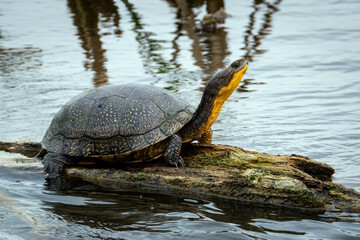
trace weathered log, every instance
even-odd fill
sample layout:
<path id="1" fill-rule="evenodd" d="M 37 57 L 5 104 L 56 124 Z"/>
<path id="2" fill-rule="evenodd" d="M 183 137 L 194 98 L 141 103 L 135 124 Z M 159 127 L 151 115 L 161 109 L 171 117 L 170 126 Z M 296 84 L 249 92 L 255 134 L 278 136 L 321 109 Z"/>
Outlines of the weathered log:
<path id="1" fill-rule="evenodd" d="M 337 210 L 355 212 L 360 212 L 360 194 L 354 190 L 332 182 L 333 168 L 326 164 L 298 155 L 285 156 L 264 154 L 245 150 L 236 147 L 208 144 L 190 144 L 181 151 L 187 166 L 178 168 L 166 167 L 161 160 L 144 164 L 131 164 L 108 168 L 83 167 L 79 166 L 67 168 L 65 173 L 70 176 L 76 176 L 96 184 L 121 190 L 125 186 L 147 186 L 158 191 L 173 192 L 192 197 L 212 196 L 273 205 L 305 209 L 314 211 Z M 27 154 L 40 149 L 40 145 L 32 143 L 23 145 L 19 144 L 7 145 L 7 150 L 20 153 L 24 150 Z M 4 150 L 4 144 L 0 143 L 0 148 Z"/>
<path id="2" fill-rule="evenodd" d="M 36 142 L 0 142 L 0 150 L 8 152 L 19 153 L 27 157 L 34 157 L 41 149 L 41 144 Z"/>

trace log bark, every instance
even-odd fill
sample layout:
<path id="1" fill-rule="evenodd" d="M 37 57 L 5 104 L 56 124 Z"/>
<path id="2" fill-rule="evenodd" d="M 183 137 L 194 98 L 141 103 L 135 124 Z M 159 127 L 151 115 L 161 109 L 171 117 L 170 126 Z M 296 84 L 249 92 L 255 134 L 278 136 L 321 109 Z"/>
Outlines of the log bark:
<path id="1" fill-rule="evenodd" d="M 35 156 L 41 149 L 41 144 L 36 142 L 0 142 L 0 150 L 7 152 L 18 153 L 31 158 Z"/>
<path id="2" fill-rule="evenodd" d="M 93 167 L 75 166 L 66 169 L 66 175 L 78 177 L 83 179 L 108 188 L 119 189 L 139 188 L 144 186 L 148 189 L 170 193 L 180 194 L 186 197 L 198 197 L 211 196 L 239 200 L 243 201 L 316 211 L 336 210 L 352 212 L 360 212 L 360 194 L 354 190 L 332 182 L 333 168 L 328 165 L 300 155 L 283 156 L 279 155 L 273 155 L 244 150 L 236 147 L 210 144 L 191 144 L 182 149 L 182 155 L 185 161 L 185 166 L 177 168 L 165 166 L 161 159 L 153 162 L 140 164 L 132 164 L 107 167 L 99 166 Z M 28 156 L 34 156 L 40 149 L 40 145 L 36 143 L 0 143 L 0 150 L 22 153 Z"/>

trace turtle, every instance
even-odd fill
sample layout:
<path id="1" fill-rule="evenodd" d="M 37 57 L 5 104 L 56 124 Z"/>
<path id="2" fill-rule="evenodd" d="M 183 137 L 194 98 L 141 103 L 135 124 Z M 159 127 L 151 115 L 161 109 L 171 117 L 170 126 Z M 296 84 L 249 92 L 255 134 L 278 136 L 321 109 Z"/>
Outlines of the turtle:
<path id="1" fill-rule="evenodd" d="M 183 100 L 163 89 L 154 86 L 136 83 L 120 84 L 109 85 L 86 91 L 72 98 L 56 113 L 41 142 L 42 149 L 36 157 L 41 159 L 49 178 L 55 178 L 61 175 L 66 167 L 83 163 L 87 160 L 91 159 L 97 162 L 128 163 L 148 161 L 162 157 L 169 166 L 179 167 L 184 165 L 184 161 L 180 154 L 182 144 L 191 142 L 196 140 L 200 143 L 212 143 L 212 132 L 211 127 L 217 118 L 224 103 L 238 86 L 248 67 L 248 62 L 244 59 L 240 59 L 233 62 L 226 68 L 219 72 L 209 80 L 204 89 L 200 104 L 196 109 Z"/>

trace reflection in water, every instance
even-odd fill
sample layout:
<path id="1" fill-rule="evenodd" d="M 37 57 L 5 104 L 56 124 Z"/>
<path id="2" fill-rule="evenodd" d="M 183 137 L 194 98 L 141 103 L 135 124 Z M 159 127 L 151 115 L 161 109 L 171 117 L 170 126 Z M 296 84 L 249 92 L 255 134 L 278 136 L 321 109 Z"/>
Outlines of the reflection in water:
<path id="1" fill-rule="evenodd" d="M 275 12 L 279 11 L 278 6 L 282 0 L 278 0 L 273 3 L 269 3 L 268 1 L 260 0 L 254 0 L 253 8 L 253 12 L 249 16 L 249 23 L 246 28 L 244 36 L 244 47 L 241 48 L 241 50 L 245 50 L 243 57 L 247 59 L 249 62 L 253 62 L 255 56 L 265 53 L 267 50 L 263 49 L 259 49 L 261 42 L 266 36 L 270 34 L 272 25 L 271 24 L 272 20 L 272 16 Z M 255 79 L 248 79 L 244 78 L 237 90 L 237 91 L 242 92 L 250 92 L 256 90 L 249 90 L 247 85 L 256 84 L 265 84 L 262 82 L 254 82 Z M 257 33 L 254 34 L 257 20 L 262 20 L 260 27 Z"/>
<path id="2" fill-rule="evenodd" d="M 168 2 L 171 7 L 177 8 L 177 12 L 176 17 L 178 21 L 176 25 L 175 37 L 173 41 L 173 45 L 174 49 L 172 61 L 178 66 L 182 64 L 176 63 L 180 50 L 177 40 L 186 32 L 187 37 L 192 40 L 192 55 L 195 60 L 195 65 L 199 66 L 207 76 L 211 74 L 218 69 L 224 68 L 224 59 L 229 53 L 226 38 L 227 33 L 224 28 L 218 28 L 217 31 L 211 34 L 201 33 L 197 25 L 196 15 L 191 8 L 195 7 L 199 7 L 203 5 L 205 1 L 196 1 L 180 0 L 172 1 L 168 0 Z M 210 0 L 206 1 L 208 13 L 213 13 L 225 6 L 223 0 Z"/>
<path id="3" fill-rule="evenodd" d="M 217 221 L 230 222 L 234 222 L 233 214 L 223 215 L 223 211 L 242 212 L 241 217 L 239 219 L 241 225 L 247 225 L 255 215 L 260 218 L 265 217 L 270 210 L 264 210 L 264 208 L 254 208 L 259 210 L 257 211 L 251 210 L 251 214 L 240 202 L 232 201 L 219 202 L 216 206 L 212 206 L 206 201 L 185 201 L 184 198 L 166 194 L 161 191 L 154 193 L 153 189 L 137 185 L 128 188 L 126 185 L 119 186 L 117 191 L 108 191 L 79 179 L 68 178 L 62 180 L 66 181 L 66 189 L 56 191 L 50 190 L 64 200 L 64 202 L 43 202 L 48 208 L 67 222 L 73 222 L 95 228 L 106 228 L 115 231 L 123 230 L 162 231 L 158 223 L 171 222 L 177 222 L 184 218 L 185 213 L 191 213 L 196 212 L 196 214 L 191 214 L 192 221 L 197 220 L 201 221 L 205 216 Z M 182 215 L 167 215 L 167 209 L 171 209 L 172 212 L 181 212 Z M 68 197 L 77 198 L 69 202 Z"/>
<path id="4" fill-rule="evenodd" d="M 314 221 L 321 220 L 316 214 L 293 209 L 279 208 L 253 203 L 247 203 L 239 201 L 208 196 L 210 200 L 196 200 L 178 192 L 172 195 L 170 190 L 156 190 L 138 185 L 131 186 L 121 185 L 115 191 L 97 186 L 79 179 L 68 178 L 67 189 L 48 192 L 52 195 L 54 194 L 64 201 L 42 201 L 47 208 L 67 222 L 88 226 L 92 229 L 105 229 L 109 232 L 118 231 L 137 231 L 159 233 L 179 230 L 186 235 L 186 231 L 193 231 L 194 226 L 198 222 L 199 231 L 209 232 L 214 222 L 223 223 L 230 223 L 234 226 L 234 230 L 240 229 L 244 231 L 263 233 L 269 232 L 300 235 L 305 233 L 294 229 L 283 230 L 266 228 L 262 225 L 257 225 L 255 220 L 267 219 L 268 223 L 272 221 L 298 221 L 304 219 L 310 219 Z M 181 226 L 177 225 L 181 222 Z"/>
<path id="5" fill-rule="evenodd" d="M 34 235 L 31 237 L 34 239 L 38 239 L 41 237 L 37 233 L 41 232 L 45 232 L 48 231 L 48 227 L 46 222 L 42 219 L 41 219 L 34 215 L 25 208 L 15 202 L 17 201 L 0 190 L 0 206 L 17 217 L 34 231 Z M 1 230 L 0 232 L 0 238 L 1 236 Z"/>
<path id="6" fill-rule="evenodd" d="M 68 6 L 73 14 L 73 18 L 74 24 L 77 28 L 79 38 L 81 41 L 81 45 L 85 52 L 87 61 L 85 63 L 85 69 L 90 69 L 95 72 L 94 81 L 95 86 L 98 87 L 102 86 L 108 82 L 107 70 L 105 64 L 107 60 L 105 56 L 105 51 L 102 46 L 99 22 L 100 23 L 108 28 L 114 28 L 114 33 L 119 36 L 121 35 L 121 31 L 119 27 L 120 16 L 118 12 L 118 8 L 112 0 L 99 0 L 95 1 L 89 0 L 68 0 Z M 110 34 L 108 33 L 103 33 L 102 35 Z M 111 23 L 110 26 L 106 24 Z"/>
<path id="7" fill-rule="evenodd" d="M 9 74 L 12 72 L 16 72 L 27 71 L 30 69 L 35 69 L 40 67 L 42 63 L 41 62 L 41 56 L 42 50 L 37 48 L 28 47 L 20 48 L 12 48 L 4 49 L 0 47 L 0 72 L 3 74 Z"/>
<path id="8" fill-rule="evenodd" d="M 271 24 L 272 20 L 272 16 L 275 12 L 279 11 L 278 6 L 282 0 L 278 0 L 273 3 L 269 3 L 269 1 L 263 0 L 254 0 L 254 4 L 252 6 L 254 10 L 249 16 L 249 23 L 246 28 L 244 39 L 245 46 L 240 49 L 246 51 L 243 57 L 247 59 L 251 62 L 254 61 L 254 56 L 257 55 L 262 54 L 267 51 L 263 49 L 259 49 L 261 42 L 265 37 L 266 35 L 270 34 L 272 25 Z M 254 33 L 257 20 L 262 20 L 260 27 L 257 33 Z M 263 13 L 258 16 L 257 18 L 258 13 Z"/>
<path id="9" fill-rule="evenodd" d="M 210 14 L 217 12 L 219 9 L 224 8 L 224 1 L 222 0 L 208 0 L 207 2 L 206 0 L 206 5 L 207 13 L 211 13 Z"/>
<path id="10" fill-rule="evenodd" d="M 213 74 L 216 70 L 225 68 L 224 59 L 229 55 L 226 29 L 222 27 L 218 27 L 216 31 L 210 34 L 200 31 L 198 15 L 194 13 L 193 8 L 197 8 L 206 4 L 207 13 L 214 13 L 224 7 L 224 0 L 210 0 L 206 1 L 202 0 L 195 1 L 183 0 L 167 1 L 170 6 L 177 9 L 176 16 L 177 21 L 176 26 L 175 36 L 172 42 L 174 50 L 170 61 L 166 60 L 160 53 L 162 41 L 154 39 L 154 33 L 144 30 L 144 25 L 141 21 L 140 15 L 136 11 L 134 5 L 127 0 L 121 0 L 130 14 L 132 21 L 134 25 L 132 29 L 136 35 L 136 40 L 139 44 L 139 53 L 143 60 L 144 69 L 150 74 L 155 75 L 159 73 L 167 73 L 180 68 L 181 64 L 177 60 L 181 50 L 178 41 L 185 34 L 192 41 L 191 48 L 192 55 L 195 60 L 195 65 L 200 67 L 205 75 L 204 82 L 206 82 Z M 108 33 L 100 34 L 100 23 L 112 23 L 103 26 L 114 28 L 114 33 L 120 37 L 121 31 L 119 27 L 120 16 L 118 12 L 118 8 L 112 0 L 90 1 L 92 0 L 69 0 L 68 5 L 73 15 L 74 24 L 77 28 L 79 38 L 86 55 L 87 60 L 85 64 L 85 69 L 91 69 L 95 72 L 94 81 L 96 87 L 106 84 L 108 80 L 107 70 L 105 64 L 107 60 L 105 56 L 105 50 L 102 45 L 101 36 Z M 244 45 L 241 49 L 246 51 L 242 56 L 250 61 L 254 61 L 254 56 L 265 52 L 267 50 L 259 49 L 263 38 L 270 33 L 271 29 L 272 14 L 278 11 L 278 6 L 281 0 L 270 3 L 265 0 L 254 0 L 253 7 L 253 11 L 249 17 L 249 23 L 246 27 L 244 39 Z M 247 91 L 246 86 L 251 83 L 251 79 L 244 79 L 238 91 Z M 259 19 L 262 21 L 257 33 L 255 28 L 256 24 Z"/>
<path id="11" fill-rule="evenodd" d="M 161 43 L 162 41 L 157 40 L 152 37 L 156 34 L 148 31 L 144 31 L 144 25 L 141 21 L 140 15 L 136 12 L 134 5 L 127 0 L 121 0 L 130 14 L 131 20 L 134 24 L 134 27 L 132 29 L 136 35 L 136 40 L 139 44 L 139 48 L 138 52 L 143 59 L 143 63 L 145 71 L 150 74 L 154 75 L 158 73 L 165 73 L 170 71 L 174 69 L 171 63 L 163 58 L 159 52 L 162 48 Z"/>

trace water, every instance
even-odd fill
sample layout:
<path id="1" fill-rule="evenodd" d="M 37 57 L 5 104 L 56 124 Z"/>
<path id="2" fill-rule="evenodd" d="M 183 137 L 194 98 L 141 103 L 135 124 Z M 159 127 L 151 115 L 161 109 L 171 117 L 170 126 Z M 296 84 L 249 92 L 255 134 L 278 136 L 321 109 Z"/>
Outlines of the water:
<path id="1" fill-rule="evenodd" d="M 205 83 L 217 71 L 239 57 L 246 57 L 251 63 L 240 87 L 225 104 L 218 120 L 213 127 L 215 143 L 239 146 L 249 150 L 278 154 L 298 153 L 329 164 L 337 170 L 333 180 L 360 192 L 360 162 L 358 158 L 360 146 L 360 49 L 359 45 L 360 29 L 359 1 L 245 1 L 225 0 L 224 6 L 229 16 L 213 35 L 196 31 L 202 17 L 222 5 L 222 1 L 208 1 L 208 8 L 203 1 L 195 1 L 191 4 L 184 0 L 170 1 L 112 1 L 0 0 L 0 141 L 40 141 L 51 119 L 59 108 L 74 95 L 91 88 L 125 82 L 141 82 L 165 88 L 196 106 Z M 20 155 L 0 152 L 0 239 L 70 239 L 187 239 L 360 239 L 360 222 L 358 214 L 326 212 L 320 215 L 308 214 L 286 209 L 274 209 L 257 206 L 250 207 L 240 202 L 225 202 L 219 199 L 185 199 L 178 196 L 146 191 L 114 191 L 80 181 L 70 184 L 63 190 L 53 190 L 46 187 L 40 163 L 31 161 Z"/>

